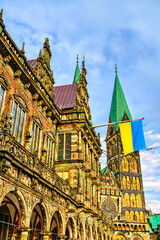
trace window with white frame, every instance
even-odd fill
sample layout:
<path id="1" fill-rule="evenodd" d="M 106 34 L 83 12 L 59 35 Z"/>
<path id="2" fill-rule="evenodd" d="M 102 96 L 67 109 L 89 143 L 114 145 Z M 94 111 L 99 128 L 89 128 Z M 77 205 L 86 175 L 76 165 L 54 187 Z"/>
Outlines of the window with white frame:
<path id="1" fill-rule="evenodd" d="M 46 135 L 46 160 L 45 158 L 46 164 L 48 164 L 49 166 L 53 166 L 54 149 L 54 144 L 55 140 L 48 135 Z"/>
<path id="2" fill-rule="evenodd" d="M 0 114 L 1 116 L 4 108 L 5 98 L 7 90 L 9 90 L 10 87 L 8 82 L 3 74 L 0 74 Z"/>
<path id="3" fill-rule="evenodd" d="M 12 123 L 11 127 L 11 131 L 13 135 L 19 143 L 21 143 L 22 137 L 24 131 L 23 130 L 25 115 L 26 114 L 22 107 L 15 101 L 14 100 L 13 110 Z"/>
<path id="4" fill-rule="evenodd" d="M 11 106 L 12 104 L 12 117 L 11 128 L 11 132 L 17 141 L 23 145 L 24 131 L 25 122 L 26 118 L 26 113 L 27 113 L 29 109 L 28 110 L 28 105 L 23 95 L 19 94 L 15 94 L 11 97 L 10 102 Z"/>
<path id="5" fill-rule="evenodd" d="M 38 154 L 39 150 L 39 147 L 40 143 L 41 133 L 42 129 L 40 128 L 38 124 L 33 121 L 32 124 L 32 131 L 31 146 L 31 151 L 33 152 L 37 152 Z"/>
<path id="6" fill-rule="evenodd" d="M 58 137 L 58 160 L 67 160 L 71 159 L 71 133 L 67 133 L 65 134 L 59 134 Z"/>
<path id="7" fill-rule="evenodd" d="M 32 116 L 30 119 L 31 134 L 30 149 L 32 153 L 36 153 L 39 158 L 40 156 L 40 152 L 42 136 L 42 131 L 44 128 L 43 124 L 39 116 Z"/>
<path id="8" fill-rule="evenodd" d="M 1 86 L 0 87 L 0 110 L 2 105 L 5 89 Z"/>

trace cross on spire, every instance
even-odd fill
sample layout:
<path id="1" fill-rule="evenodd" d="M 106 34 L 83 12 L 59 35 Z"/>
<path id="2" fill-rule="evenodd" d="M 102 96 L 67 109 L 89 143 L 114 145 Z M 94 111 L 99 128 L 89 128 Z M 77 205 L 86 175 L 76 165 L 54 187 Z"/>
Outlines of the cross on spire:
<path id="1" fill-rule="evenodd" d="M 76 58 L 77 60 L 77 64 L 79 59 L 78 53 Z"/>
<path id="2" fill-rule="evenodd" d="M 117 73 L 117 64 L 115 64 L 115 73 Z"/>

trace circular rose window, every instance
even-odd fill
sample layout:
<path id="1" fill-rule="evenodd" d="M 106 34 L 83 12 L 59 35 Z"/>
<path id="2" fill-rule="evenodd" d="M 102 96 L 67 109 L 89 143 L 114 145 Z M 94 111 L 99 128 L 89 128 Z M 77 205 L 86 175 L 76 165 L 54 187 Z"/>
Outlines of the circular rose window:
<path id="1" fill-rule="evenodd" d="M 117 215 L 118 213 L 118 211 L 116 201 L 111 198 L 109 198 L 105 199 L 102 203 L 102 212 L 105 217 L 114 219 Z"/>

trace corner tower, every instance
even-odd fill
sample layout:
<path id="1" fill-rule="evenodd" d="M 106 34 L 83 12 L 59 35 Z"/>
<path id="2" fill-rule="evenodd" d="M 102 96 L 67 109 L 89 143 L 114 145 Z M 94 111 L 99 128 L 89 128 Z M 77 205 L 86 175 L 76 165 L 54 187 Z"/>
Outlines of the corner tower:
<path id="1" fill-rule="evenodd" d="M 138 151 L 124 156 L 123 151 L 120 133 L 118 124 L 111 125 L 110 124 L 108 128 L 106 139 L 107 151 L 107 160 L 109 169 L 113 172 L 115 176 L 121 192 L 121 209 L 119 209 L 119 219 L 114 221 L 115 233 L 115 239 L 135 239 L 133 240 L 143 239 L 148 240 L 149 238 L 148 226 L 145 205 L 145 200 L 143 186 L 141 168 L 139 152 Z M 115 81 L 110 112 L 109 123 L 118 122 L 126 120 L 132 120 L 132 117 L 120 83 L 118 76 L 116 71 Z"/>

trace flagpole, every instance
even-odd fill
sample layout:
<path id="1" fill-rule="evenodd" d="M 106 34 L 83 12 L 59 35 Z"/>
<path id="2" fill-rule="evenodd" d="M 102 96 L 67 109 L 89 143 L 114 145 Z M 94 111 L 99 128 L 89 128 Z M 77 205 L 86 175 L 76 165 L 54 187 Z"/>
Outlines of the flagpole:
<path id="1" fill-rule="evenodd" d="M 133 121 L 144 120 L 144 118 L 140 118 L 138 119 L 131 120 L 121 121 L 117 122 L 109 123 L 98 125 L 93 126 L 93 128 L 106 126 L 111 125 L 122 123 L 131 122 Z"/>

